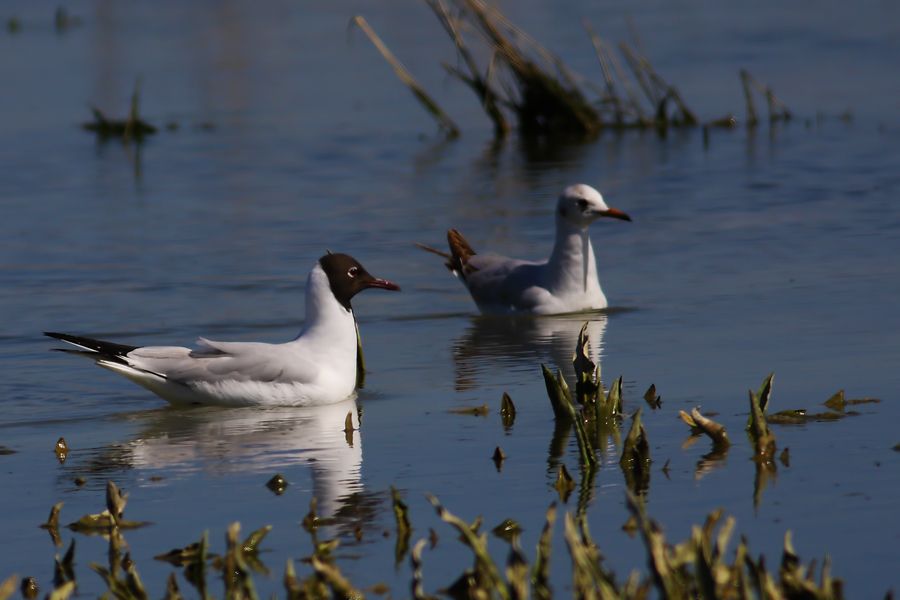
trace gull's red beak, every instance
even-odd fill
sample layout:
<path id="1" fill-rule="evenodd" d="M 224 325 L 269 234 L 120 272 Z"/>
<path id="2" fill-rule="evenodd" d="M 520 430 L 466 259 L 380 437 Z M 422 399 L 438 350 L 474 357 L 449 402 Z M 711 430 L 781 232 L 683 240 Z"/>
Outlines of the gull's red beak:
<path id="1" fill-rule="evenodd" d="M 379 278 L 373 278 L 364 284 L 368 288 L 376 288 L 394 291 L 400 291 L 401 288 L 396 284 L 388 280 Z"/>
<path id="2" fill-rule="evenodd" d="M 609 208 L 605 211 L 598 211 L 600 216 L 614 218 L 630 222 L 632 220 L 628 214 L 618 209 L 614 208 Z"/>

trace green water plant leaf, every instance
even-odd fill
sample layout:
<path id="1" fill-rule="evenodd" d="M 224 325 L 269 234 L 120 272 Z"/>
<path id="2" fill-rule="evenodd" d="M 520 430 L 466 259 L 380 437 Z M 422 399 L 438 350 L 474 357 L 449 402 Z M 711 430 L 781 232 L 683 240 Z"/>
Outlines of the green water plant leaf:
<path id="1" fill-rule="evenodd" d="M 68 600 L 74 592 L 77 584 L 73 581 L 69 581 L 57 587 L 48 594 L 47 600 Z"/>
<path id="2" fill-rule="evenodd" d="M 513 426 L 516 416 L 516 408 L 511 398 L 508 393 L 504 392 L 501 401 L 500 413 L 503 426 L 507 431 Z"/>
<path id="3" fill-rule="evenodd" d="M 476 529 L 444 508 L 435 496 L 427 495 L 428 499 L 437 512 L 439 518 L 452 526 L 460 533 L 462 542 L 471 549 L 475 558 L 475 563 L 473 572 L 475 587 L 479 594 L 487 593 L 489 598 L 492 591 L 503 600 L 509 600 L 511 596 L 509 587 L 501 576 L 498 568 L 489 554 L 487 547 L 487 535 L 483 533 L 477 533 Z"/>
<path id="4" fill-rule="evenodd" d="M 412 596 L 414 600 L 432 600 L 432 597 L 425 592 L 424 587 L 422 565 L 422 554 L 428 541 L 424 538 L 417 541 L 412 550 L 410 557 L 410 562 L 412 569 L 412 579 L 411 586 Z"/>
<path id="5" fill-rule="evenodd" d="M 69 448 L 67 443 L 64 437 L 59 437 L 54 447 L 54 452 L 60 464 L 64 463 L 67 457 L 69 452 Z"/>
<path id="6" fill-rule="evenodd" d="M 521 533 L 522 529 L 518 522 L 512 519 L 505 519 L 491 530 L 495 536 L 507 542 L 511 542 L 512 539 Z"/>
<path id="7" fill-rule="evenodd" d="M 40 590 L 37 580 L 33 577 L 29 576 L 24 578 L 21 583 L 20 590 L 23 597 L 27 600 L 34 600 L 38 597 Z M 6 583 L 5 581 L 4 584 L 0 585 L 0 600 L 4 600 L 10 596 L 4 594 L 4 587 Z M 11 577 L 10 579 L 15 579 Z"/>
<path id="8" fill-rule="evenodd" d="M 166 590 L 162 600 L 183 600 L 183 598 L 178 587 L 176 573 L 170 573 L 167 579 L 166 586 Z"/>
<path id="9" fill-rule="evenodd" d="M 576 485 L 573 479 L 564 465 L 560 465 L 554 486 L 559 494 L 561 501 L 566 502 L 572 491 L 575 489 Z"/>
<path id="10" fill-rule="evenodd" d="M 548 600 L 553 597 L 549 582 L 549 562 L 552 549 L 551 545 L 554 526 L 556 518 L 556 502 L 550 504 L 546 512 L 544 525 L 537 545 L 534 563 L 531 572 L 531 579 L 534 597 L 539 600 Z"/>
<path id="11" fill-rule="evenodd" d="M 256 553 L 258 550 L 259 545 L 266 536 L 272 531 L 272 525 L 267 525 L 254 531 L 248 535 L 241 545 L 242 550 L 245 554 Z"/>
<path id="12" fill-rule="evenodd" d="M 583 405 L 594 402 L 602 389 L 600 382 L 600 368 L 589 358 L 590 342 L 587 330 L 590 322 L 585 322 L 580 329 L 573 358 L 573 364 L 576 380 L 575 397 L 579 404 Z"/>
<path id="13" fill-rule="evenodd" d="M 392 500 L 392 507 L 395 518 L 396 530 L 397 538 L 395 544 L 395 564 L 399 565 L 402 561 L 408 551 L 410 538 L 412 530 L 408 514 L 409 510 L 407 505 L 402 499 L 399 491 L 391 485 L 390 489 Z"/>
<path id="14" fill-rule="evenodd" d="M 846 405 L 845 393 L 843 389 L 841 389 L 824 402 L 824 405 L 833 410 L 838 411 L 843 411 Z"/>
<path id="15" fill-rule="evenodd" d="M 459 136 L 459 129 L 453 121 L 427 92 L 402 63 L 398 60 L 372 28 L 364 17 L 358 15 L 351 18 L 351 24 L 355 25 L 366 35 L 382 56 L 391 66 L 395 74 L 402 83 L 407 86 L 420 103 L 435 119 L 448 138 L 455 138 Z"/>
<path id="16" fill-rule="evenodd" d="M 701 414 L 698 408 L 694 407 L 689 415 L 683 411 L 679 411 L 679 415 L 687 424 L 691 426 L 692 431 L 697 431 L 707 435 L 713 442 L 715 448 L 724 449 L 730 447 L 730 442 L 725 427 L 719 423 Z"/>
<path id="17" fill-rule="evenodd" d="M 506 455 L 502 449 L 498 445 L 494 451 L 492 455 L 492 459 L 498 472 L 500 471 L 504 460 L 506 459 Z"/>
<path id="18" fill-rule="evenodd" d="M 122 518 L 128 499 L 128 494 L 121 491 L 112 480 L 108 480 L 106 488 L 106 504 L 108 513 L 117 521 Z"/>
<path id="19" fill-rule="evenodd" d="M 277 495 L 283 494 L 289 484 L 285 478 L 281 474 L 277 473 L 267 481 L 266 486 L 270 490 Z"/>
<path id="20" fill-rule="evenodd" d="M 90 535 L 106 535 L 111 528 L 128 529 L 134 529 L 146 526 L 151 523 L 143 521 L 131 521 L 123 519 L 116 519 L 105 509 L 102 513 L 85 515 L 75 522 L 66 525 L 70 530 L 80 533 Z"/>
<path id="21" fill-rule="evenodd" d="M 647 391 L 645 393 L 643 397 L 650 407 L 655 410 L 661 408 L 661 396 L 658 395 L 655 384 L 651 384 Z"/>
<path id="22" fill-rule="evenodd" d="M 625 477 L 627 486 L 634 494 L 640 496 L 649 488 L 651 458 L 647 436 L 641 421 L 642 408 L 638 408 L 632 417 L 632 423 L 624 442 L 622 452 L 619 463 Z"/>
<path id="23" fill-rule="evenodd" d="M 579 450 L 579 454 L 582 465 L 591 466 L 595 465 L 597 460 L 592 447 L 588 439 L 584 424 L 573 403 L 570 391 L 561 372 L 558 369 L 555 375 L 546 366 L 542 364 L 542 371 L 550 400 L 556 417 L 569 420 L 574 426 Z"/>
<path id="24" fill-rule="evenodd" d="M 754 395 L 751 390 L 751 396 L 758 408 L 761 415 L 765 416 L 771 395 L 774 377 L 774 371 L 766 377 L 759 389 Z M 752 410 L 747 421 L 746 429 L 749 431 L 753 426 L 754 414 Z"/>
<path id="25" fill-rule="evenodd" d="M 59 515 L 64 502 L 58 502 L 52 507 L 46 522 L 40 525 L 41 528 L 48 530 L 54 545 L 58 547 L 63 544 L 59 535 Z"/>

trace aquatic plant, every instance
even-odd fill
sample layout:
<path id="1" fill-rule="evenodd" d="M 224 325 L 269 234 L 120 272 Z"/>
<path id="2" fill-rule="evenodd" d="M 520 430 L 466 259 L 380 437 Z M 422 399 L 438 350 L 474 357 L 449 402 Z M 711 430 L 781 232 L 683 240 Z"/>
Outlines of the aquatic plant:
<path id="1" fill-rule="evenodd" d="M 364 17 L 357 15 L 351 20 L 351 24 L 356 25 L 370 40 L 382 56 L 391 66 L 395 74 L 410 90 L 423 107 L 435 118 L 441 128 L 450 139 L 459 136 L 459 129 L 438 104 L 425 90 L 402 63 L 398 60 L 369 24 Z"/>
<path id="2" fill-rule="evenodd" d="M 642 50 L 639 39 L 634 45 L 622 41 L 616 46 L 628 72 L 612 50 L 586 20 L 584 25 L 598 59 L 604 85 L 598 85 L 569 68 L 562 60 L 513 23 L 494 5 L 481 0 L 424 0 L 452 41 L 463 68 L 441 63 L 445 70 L 473 91 L 486 114 L 492 120 L 495 138 L 504 138 L 511 129 L 509 112 L 524 136 L 571 135 L 590 137 L 605 129 L 654 128 L 662 134 L 669 128 L 699 126 L 701 122 L 676 87 L 659 74 Z M 400 79 L 434 118 L 448 137 L 458 137 L 460 129 L 391 52 L 361 15 L 352 20 L 369 38 Z M 747 126 L 754 127 L 758 121 L 750 90 L 757 89 L 767 98 L 770 123 L 791 118 L 791 112 L 769 87 L 761 85 L 742 69 L 741 74 L 747 105 Z M 706 144 L 710 128 L 734 128 L 738 121 L 732 114 L 703 123 Z M 489 56 L 487 67 L 482 69 L 475 57 L 478 50 Z"/>
<path id="3" fill-rule="evenodd" d="M 140 143 L 145 136 L 154 134 L 158 131 L 156 127 L 141 118 L 139 113 L 140 83 L 138 80 L 135 85 L 131 98 L 129 112 L 125 119 L 110 118 L 99 109 L 91 106 L 94 120 L 82 124 L 83 129 L 93 132 L 102 140 L 113 138 L 118 138 L 126 142 L 133 140 Z"/>

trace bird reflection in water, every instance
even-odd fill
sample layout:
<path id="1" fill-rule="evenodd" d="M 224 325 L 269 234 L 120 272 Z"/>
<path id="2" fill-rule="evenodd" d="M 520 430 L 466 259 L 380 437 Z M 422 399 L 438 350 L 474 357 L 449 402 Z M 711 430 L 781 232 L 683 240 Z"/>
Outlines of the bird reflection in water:
<path id="1" fill-rule="evenodd" d="M 484 373 L 491 373 L 490 380 L 496 381 L 496 369 L 505 369 L 516 372 L 539 373 L 540 363 L 552 368 L 560 368 L 569 381 L 575 376 L 571 361 L 581 327 L 587 322 L 587 331 L 590 341 L 590 358 L 599 366 L 603 352 L 603 338 L 607 323 L 607 315 L 603 312 L 591 312 L 554 316 L 478 316 L 472 318 L 472 322 L 461 338 L 454 343 L 453 354 L 455 369 L 455 390 L 468 391 L 479 387 L 479 380 Z"/>
<path id="2" fill-rule="evenodd" d="M 229 409 L 210 407 L 191 409 L 169 408 L 127 415 L 127 419 L 139 423 L 140 429 L 131 441 L 95 449 L 66 474 L 67 482 L 75 474 L 93 480 L 100 476 L 112 478 L 128 470 L 146 471 L 148 480 L 159 474 L 169 481 L 202 473 L 210 477 L 259 474 L 261 493 L 268 493 L 262 485 L 275 472 L 306 464 L 311 469 L 312 495 L 318 499 L 318 514 L 336 527 L 338 536 L 358 532 L 376 521 L 374 517 L 383 501 L 382 495 L 365 493 L 361 479 L 362 443 L 358 406 L 354 397 L 341 402 L 323 406 L 262 409 L 255 407 Z M 345 421 L 349 413 L 354 431 L 345 433 Z"/>
<path id="3" fill-rule="evenodd" d="M 607 324 L 606 312 L 595 311 L 555 316 L 473 316 L 471 325 L 454 345 L 455 387 L 457 391 L 468 391 L 478 388 L 482 380 L 496 382 L 498 371 L 507 371 L 517 378 L 524 372 L 537 377 L 542 363 L 552 370 L 560 369 L 569 383 L 570 389 L 574 390 L 575 371 L 573 365 L 573 357 L 581 329 L 585 324 L 588 338 L 587 355 L 593 363 L 599 366 L 604 352 L 604 336 Z M 548 450 L 547 476 L 555 481 L 573 432 L 571 420 L 556 418 Z M 609 422 L 591 433 L 603 463 L 617 463 L 621 436 L 617 424 Z M 579 506 L 587 506 L 593 495 L 593 471 L 581 474 L 578 496 Z"/>

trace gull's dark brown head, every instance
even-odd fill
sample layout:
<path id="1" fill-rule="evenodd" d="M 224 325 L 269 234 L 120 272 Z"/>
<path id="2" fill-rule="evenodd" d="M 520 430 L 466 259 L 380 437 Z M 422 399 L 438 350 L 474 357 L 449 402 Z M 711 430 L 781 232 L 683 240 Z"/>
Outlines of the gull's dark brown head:
<path id="1" fill-rule="evenodd" d="M 358 293 L 369 288 L 377 288 L 396 291 L 400 290 L 399 286 L 388 280 L 374 277 L 355 259 L 347 254 L 329 253 L 319 258 L 319 263 L 328 278 L 331 290 L 337 301 L 347 309 L 351 309 L 351 299 Z"/>

